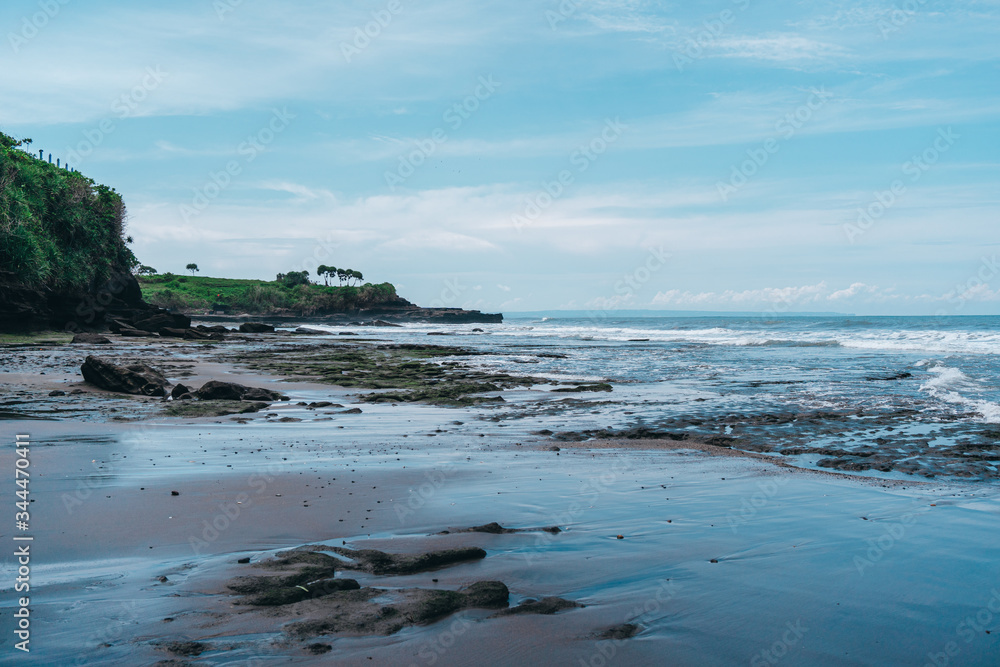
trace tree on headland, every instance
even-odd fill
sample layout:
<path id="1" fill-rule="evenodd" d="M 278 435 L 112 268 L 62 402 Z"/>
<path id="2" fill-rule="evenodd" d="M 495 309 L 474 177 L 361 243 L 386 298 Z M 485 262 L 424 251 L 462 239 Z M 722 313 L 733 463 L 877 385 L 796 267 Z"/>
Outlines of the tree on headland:
<path id="1" fill-rule="evenodd" d="M 157 270 L 155 268 L 145 265 L 140 265 L 137 271 L 138 275 L 153 275 L 157 274 Z"/>
<path id="2" fill-rule="evenodd" d="M 191 271 L 192 275 L 193 277 L 195 273 L 201 271 L 196 263 L 190 263 L 186 266 L 186 270 L 187 270 Z"/>
<path id="3" fill-rule="evenodd" d="M 287 287 L 295 287 L 299 285 L 310 285 L 309 274 L 308 270 L 303 271 L 291 271 L 285 274 L 277 274 L 276 278 L 278 282 Z"/>

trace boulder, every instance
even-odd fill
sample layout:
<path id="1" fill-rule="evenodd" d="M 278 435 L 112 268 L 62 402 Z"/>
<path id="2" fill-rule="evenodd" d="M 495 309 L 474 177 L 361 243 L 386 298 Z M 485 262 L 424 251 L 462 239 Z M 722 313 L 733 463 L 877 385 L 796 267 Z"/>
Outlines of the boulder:
<path id="1" fill-rule="evenodd" d="M 134 328 L 150 332 L 157 332 L 161 329 L 166 328 L 186 329 L 190 327 L 191 322 L 190 317 L 180 314 L 168 313 L 164 312 L 153 315 L 145 319 L 138 321 L 133 324 Z"/>
<path id="2" fill-rule="evenodd" d="M 193 328 L 206 333 L 218 333 L 225 334 L 229 332 L 228 328 L 222 325 L 217 325 L 209 326 L 203 325 L 199 325 Z"/>
<path id="3" fill-rule="evenodd" d="M 133 364 L 126 366 L 119 366 L 105 359 L 93 356 L 88 356 L 81 368 L 84 379 L 89 383 L 105 390 L 130 394 L 153 396 L 162 396 L 166 395 L 167 380 L 160 372 L 144 364 Z"/>
<path id="4" fill-rule="evenodd" d="M 274 401 L 287 399 L 279 393 L 261 388 L 249 387 L 235 383 L 216 381 L 209 381 L 194 393 L 199 398 L 203 400 L 229 400 Z"/>
<path id="5" fill-rule="evenodd" d="M 73 344 L 97 344 L 102 345 L 109 344 L 112 342 L 107 338 L 98 334 L 84 332 L 82 333 L 77 333 L 73 338 L 71 342 Z"/>
<path id="6" fill-rule="evenodd" d="M 249 322 L 240 324 L 239 331 L 243 333 L 271 333 L 275 331 L 274 326 L 267 324 L 255 322 Z"/>
<path id="7" fill-rule="evenodd" d="M 161 337 L 165 337 L 184 338 L 187 330 L 178 328 L 164 327 L 159 330 L 158 332 Z"/>

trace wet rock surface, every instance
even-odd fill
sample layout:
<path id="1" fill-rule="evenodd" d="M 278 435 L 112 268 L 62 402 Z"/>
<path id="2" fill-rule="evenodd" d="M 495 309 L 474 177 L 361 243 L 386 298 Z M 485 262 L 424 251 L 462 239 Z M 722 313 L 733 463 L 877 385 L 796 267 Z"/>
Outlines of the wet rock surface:
<path id="1" fill-rule="evenodd" d="M 81 368 L 82 375 L 87 382 L 97 387 L 109 391 L 149 396 L 165 396 L 168 384 L 166 378 L 157 370 L 147 365 L 138 363 L 121 366 L 106 359 L 93 356 L 88 356 Z"/>
<path id="2" fill-rule="evenodd" d="M 240 597 L 236 604 L 249 608 L 267 610 L 271 617 L 294 620 L 283 629 L 291 638 L 304 641 L 327 635 L 390 635 L 408 626 L 432 623 L 464 609 L 489 609 L 518 614 L 548 614 L 583 606 L 575 602 L 554 597 L 526 601 L 512 610 L 508 610 L 510 591 L 501 581 L 478 581 L 454 590 L 438 589 L 361 587 L 355 579 L 334 577 L 337 571 L 343 569 L 358 569 L 378 576 L 408 574 L 446 567 L 485 557 L 486 552 L 478 548 L 464 548 L 413 554 L 390 554 L 375 550 L 355 550 L 325 545 L 307 545 L 294 550 L 278 553 L 272 558 L 253 564 L 254 574 L 237 576 L 228 583 L 227 589 Z M 333 557 L 329 552 L 344 556 L 347 561 Z M 303 647 L 309 651 L 317 643 Z"/>

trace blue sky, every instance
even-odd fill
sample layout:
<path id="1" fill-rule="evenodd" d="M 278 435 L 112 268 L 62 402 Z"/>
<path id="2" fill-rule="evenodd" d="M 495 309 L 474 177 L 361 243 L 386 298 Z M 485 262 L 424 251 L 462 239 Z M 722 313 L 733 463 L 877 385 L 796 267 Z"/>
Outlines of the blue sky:
<path id="1" fill-rule="evenodd" d="M 1000 1 L 762 2 L 755 0 L 671 3 L 636 0 L 281 2 L 266 0 L 183 0 L 137 3 L 71 0 L 11 0 L 0 7 L 0 130 L 22 137 L 124 194 L 137 256 L 160 271 L 179 271 L 196 261 L 205 275 L 264 278 L 322 263 L 360 269 L 370 281 L 392 281 L 414 302 L 495 310 L 652 308 L 756 311 L 832 311 L 874 314 L 1000 314 L 1000 266 L 997 262 L 1000 165 Z"/>

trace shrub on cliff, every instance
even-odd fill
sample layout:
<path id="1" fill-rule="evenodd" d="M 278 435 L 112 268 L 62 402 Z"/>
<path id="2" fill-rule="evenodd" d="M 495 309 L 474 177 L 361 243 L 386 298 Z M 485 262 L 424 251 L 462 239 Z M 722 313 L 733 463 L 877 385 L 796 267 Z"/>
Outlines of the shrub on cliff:
<path id="1" fill-rule="evenodd" d="M 0 282 L 35 288 L 48 288 L 60 292 L 88 290 L 110 279 L 113 274 L 131 270 L 137 263 L 124 238 L 123 231 L 126 215 L 124 203 L 117 192 L 78 173 L 57 167 L 21 150 L 19 141 L 0 132 Z"/>

